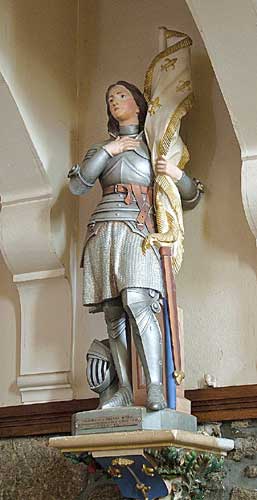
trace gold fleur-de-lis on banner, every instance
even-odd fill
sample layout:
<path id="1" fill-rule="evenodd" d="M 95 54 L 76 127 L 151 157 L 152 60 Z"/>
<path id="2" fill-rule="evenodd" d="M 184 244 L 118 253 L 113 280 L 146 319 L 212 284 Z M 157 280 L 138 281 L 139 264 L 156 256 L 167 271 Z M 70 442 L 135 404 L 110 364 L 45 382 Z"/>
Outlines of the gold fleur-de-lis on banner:
<path id="1" fill-rule="evenodd" d="M 150 102 L 150 106 L 149 110 L 150 116 L 153 116 L 160 107 L 162 106 L 160 102 L 160 98 L 159 97 L 155 97 L 157 98 L 151 100 Z"/>
<path id="2" fill-rule="evenodd" d="M 180 92 L 188 90 L 191 90 L 191 82 L 190 80 L 186 81 L 180 80 L 177 85 L 176 88 L 176 92 Z"/>
<path id="3" fill-rule="evenodd" d="M 170 67 L 171 67 L 173 71 L 175 69 L 175 65 L 178 59 L 179 58 L 172 58 L 174 59 L 166 58 L 164 60 L 164 64 L 161 65 L 161 71 L 165 71 L 164 70 L 167 72 Z"/>

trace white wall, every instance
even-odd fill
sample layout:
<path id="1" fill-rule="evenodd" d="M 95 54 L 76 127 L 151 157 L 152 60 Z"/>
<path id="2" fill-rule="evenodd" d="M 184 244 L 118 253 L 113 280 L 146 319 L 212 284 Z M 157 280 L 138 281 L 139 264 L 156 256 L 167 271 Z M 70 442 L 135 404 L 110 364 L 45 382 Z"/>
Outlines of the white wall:
<path id="1" fill-rule="evenodd" d="M 77 4 L 76 0 L 47 0 L 43 2 L 36 0 L 0 0 L 0 70 L 8 84 L 23 118 L 32 140 L 47 172 L 56 200 L 52 209 L 52 242 L 59 257 L 69 273 L 69 261 L 72 242 L 72 235 L 75 216 L 75 201 L 67 190 L 65 177 L 70 165 L 75 158 L 76 96 L 76 26 Z M 20 400 L 15 383 L 18 372 L 18 366 L 20 338 L 20 310 L 17 291 L 12 282 L 12 278 L 0 255 L 0 308 L 1 330 L 0 369 L 1 384 L 0 389 L 0 404 L 19 404 Z M 1 127 L 5 118 L 1 116 Z"/>
<path id="2" fill-rule="evenodd" d="M 106 137 L 106 119 L 104 97 L 107 86 L 119 79 L 131 81 L 142 88 L 146 68 L 156 53 L 158 46 L 158 26 L 165 26 L 189 33 L 194 42 L 192 53 L 193 79 L 196 97 L 195 107 L 183 125 L 183 130 L 190 149 L 192 160 L 190 166 L 192 175 L 200 177 L 206 186 L 206 193 L 200 205 L 192 212 L 185 215 L 186 236 L 184 265 L 177 280 L 179 303 L 184 308 L 185 322 L 186 384 L 189 389 L 200 386 L 204 372 L 216 375 L 219 386 L 252 383 L 256 383 L 256 327 L 257 323 L 256 248 L 242 209 L 240 186 L 240 153 L 230 119 L 202 40 L 186 5 L 180 0 L 140 0 L 108 0 L 90 0 L 80 5 L 80 56 L 79 60 L 80 76 L 80 159 L 90 145 Z M 104 324 L 101 317 L 90 317 L 81 305 L 78 309 L 77 338 L 75 353 L 75 366 L 77 397 L 91 394 L 85 389 L 83 374 L 85 353 L 92 338 L 106 336 Z M 99 188 L 95 188 L 88 197 L 80 200 L 80 245 L 81 247 L 87 219 L 99 196 Z M 78 302 L 82 291 L 79 285 Z M 81 283 L 81 273 L 78 278 Z"/>

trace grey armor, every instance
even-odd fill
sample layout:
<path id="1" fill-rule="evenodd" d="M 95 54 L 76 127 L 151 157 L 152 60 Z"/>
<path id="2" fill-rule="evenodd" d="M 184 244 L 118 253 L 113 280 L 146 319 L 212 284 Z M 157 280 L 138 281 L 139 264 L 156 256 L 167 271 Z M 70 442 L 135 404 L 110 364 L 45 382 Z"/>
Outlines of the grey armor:
<path id="1" fill-rule="evenodd" d="M 78 165 L 70 175 L 70 189 L 73 194 L 78 195 L 87 193 L 92 187 L 98 178 L 103 189 L 111 185 L 122 184 L 138 184 L 146 186 L 151 186 L 154 180 L 149 151 L 143 137 L 143 133 L 135 134 L 139 127 L 131 125 L 123 128 L 119 135 L 129 135 L 142 139 L 139 147 L 134 151 L 130 151 L 111 157 L 104 147 L 109 141 L 91 148 L 87 153 L 80 167 Z M 126 220 L 135 221 L 139 210 L 135 200 L 129 206 L 125 204 L 126 194 L 118 193 L 114 193 L 105 195 L 96 208 L 90 219 L 90 224 L 100 221 L 117 220 L 124 221 Z M 200 192 L 197 188 L 197 184 L 183 172 L 182 178 L 176 183 L 181 195 L 183 207 L 186 209 L 191 209 L 198 203 L 200 196 Z"/>
<path id="2" fill-rule="evenodd" d="M 163 293 L 162 273 L 157 249 L 150 249 L 144 257 L 141 248 L 143 239 L 154 226 L 154 212 L 151 195 L 151 189 L 154 179 L 149 152 L 142 133 L 138 134 L 138 126 L 130 125 L 120 128 L 120 135 L 130 135 L 141 139 L 140 144 L 135 151 L 127 151 L 113 157 L 104 149 L 107 142 L 90 149 L 80 166 L 75 167 L 69 172 L 71 192 L 78 195 L 87 193 L 99 178 L 103 191 L 103 197 L 90 218 L 83 254 L 84 276 L 84 305 L 96 306 L 96 310 L 104 310 L 112 356 L 119 381 L 119 390 L 107 401 L 102 403 L 102 407 L 122 406 L 132 404 L 133 400 L 130 376 L 130 359 L 127 344 L 128 321 L 133 335 L 135 345 L 143 367 L 147 386 L 148 400 L 147 407 L 152 410 L 158 410 L 167 406 L 162 391 L 162 337 L 159 325 L 155 315 L 160 309 L 159 299 Z M 184 173 L 177 185 L 186 208 L 193 208 L 200 198 L 200 193 L 196 183 Z"/>
<path id="3" fill-rule="evenodd" d="M 167 406 L 162 391 L 162 336 L 159 324 L 154 314 L 160 311 L 159 297 L 159 293 L 154 290 L 148 290 L 136 288 L 134 289 L 127 289 L 122 292 L 123 305 L 128 315 L 132 328 L 134 342 L 144 370 L 148 397 L 148 408 L 151 410 L 158 410 Z"/>

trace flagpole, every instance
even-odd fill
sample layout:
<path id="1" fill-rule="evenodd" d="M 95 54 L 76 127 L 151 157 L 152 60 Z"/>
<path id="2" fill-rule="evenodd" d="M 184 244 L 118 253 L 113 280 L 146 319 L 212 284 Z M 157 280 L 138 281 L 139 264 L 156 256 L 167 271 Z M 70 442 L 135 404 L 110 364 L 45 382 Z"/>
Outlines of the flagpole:
<path id="1" fill-rule="evenodd" d="M 159 35 L 158 40 L 159 52 L 161 52 L 167 48 L 167 43 L 165 34 L 167 29 L 166 27 L 159 27 Z"/>

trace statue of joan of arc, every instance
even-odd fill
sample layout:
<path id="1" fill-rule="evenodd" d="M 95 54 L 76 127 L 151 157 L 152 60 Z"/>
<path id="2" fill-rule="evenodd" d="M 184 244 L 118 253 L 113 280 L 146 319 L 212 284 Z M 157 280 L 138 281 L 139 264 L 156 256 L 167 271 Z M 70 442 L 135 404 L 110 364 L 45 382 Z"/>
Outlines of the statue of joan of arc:
<path id="1" fill-rule="evenodd" d="M 183 230 L 182 207 L 191 210 L 200 200 L 200 191 L 196 182 L 182 170 L 188 158 L 188 152 L 179 135 L 180 120 L 192 104 L 192 95 L 187 52 L 191 40 L 186 35 L 177 34 L 169 47 L 154 60 L 147 73 L 144 96 L 135 85 L 124 81 L 117 81 L 109 86 L 106 93 L 109 138 L 103 143 L 94 145 L 89 149 L 80 165 L 76 165 L 69 171 L 70 191 L 75 195 L 86 195 L 98 179 L 102 188 L 102 198 L 90 217 L 82 256 L 83 276 L 83 304 L 97 311 L 104 311 L 111 353 L 118 379 L 118 390 L 102 404 L 103 408 L 125 406 L 133 404 L 129 350 L 127 345 L 128 331 L 132 333 L 136 349 L 143 367 L 147 391 L 147 409 L 157 411 L 166 407 L 162 379 L 162 334 L 155 314 L 160 311 L 160 303 L 165 294 L 159 247 L 163 245 L 173 245 L 173 266 L 175 273 L 181 265 L 183 249 Z M 166 79 L 166 87 L 158 77 L 161 73 Z M 167 78 L 170 78 L 169 88 L 172 99 L 167 91 Z"/>

